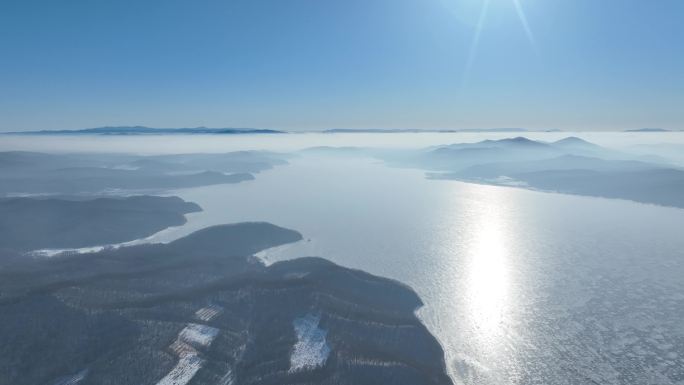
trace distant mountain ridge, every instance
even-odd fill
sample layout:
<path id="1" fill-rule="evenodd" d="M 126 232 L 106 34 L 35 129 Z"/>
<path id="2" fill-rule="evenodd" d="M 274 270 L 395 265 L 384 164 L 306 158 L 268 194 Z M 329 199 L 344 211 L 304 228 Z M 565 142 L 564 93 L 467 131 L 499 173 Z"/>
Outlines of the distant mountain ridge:
<path id="1" fill-rule="evenodd" d="M 108 194 L 123 191 L 147 192 L 188 187 L 195 187 L 228 183 L 237 183 L 254 179 L 253 174 L 287 163 L 283 156 L 273 153 L 254 151 L 247 151 L 212 154 L 193 154 L 142 156 L 123 154 L 94 155 L 90 154 L 52 154 L 20 151 L 0 152 L 0 196 L 16 196 L 42 194 Z"/>
<path id="2" fill-rule="evenodd" d="M 154 128 L 143 126 L 107 126 L 103 127 L 68 130 L 47 130 L 20 132 L 10 132 L 6 134 L 25 135 L 37 135 L 86 134 L 109 135 L 139 135 L 162 134 L 281 134 L 286 133 L 283 131 L 268 129 L 236 128 L 209 128 L 205 127 L 185 128 Z"/>
<path id="3" fill-rule="evenodd" d="M 628 129 L 623 132 L 672 132 L 673 130 L 661 128 L 641 128 L 639 129 Z"/>
<path id="4" fill-rule="evenodd" d="M 537 131 L 535 130 L 530 130 L 522 128 L 500 128 L 478 129 L 380 129 L 382 128 L 374 129 L 353 129 L 337 128 L 335 129 L 329 129 L 320 131 L 324 133 L 477 133 L 500 132 L 524 132 Z M 555 131 L 553 130 L 539 130 L 542 131 Z"/>
<path id="5" fill-rule="evenodd" d="M 427 176 L 432 179 L 452 179 L 470 182 L 517 187 L 539 190 L 598 197 L 624 199 L 645 203 L 684 208 L 684 169 L 664 159 L 660 162 L 642 157 L 600 146 L 577 137 L 567 137 L 549 143 L 520 136 L 516 137 L 470 143 L 458 143 L 428 148 L 396 155 L 384 156 L 384 160 L 392 165 L 424 169 L 430 171 Z"/>

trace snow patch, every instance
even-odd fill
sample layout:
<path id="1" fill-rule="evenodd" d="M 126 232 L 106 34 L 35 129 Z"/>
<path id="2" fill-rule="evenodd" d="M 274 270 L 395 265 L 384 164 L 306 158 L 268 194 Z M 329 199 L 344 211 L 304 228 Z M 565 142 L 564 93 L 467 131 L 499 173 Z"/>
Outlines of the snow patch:
<path id="1" fill-rule="evenodd" d="M 492 179 L 485 179 L 485 181 L 496 184 L 505 186 L 518 187 L 529 187 L 528 183 L 524 182 L 525 181 L 520 181 L 510 177 L 502 175 Z"/>
<path id="2" fill-rule="evenodd" d="M 195 353 L 193 354 L 189 354 L 182 357 L 180 359 L 176 366 L 163 378 L 156 385 L 185 385 L 190 382 L 190 381 L 202 366 L 203 362 L 201 358 Z"/>
<path id="3" fill-rule="evenodd" d="M 74 375 L 62 377 L 55 382 L 54 381 L 53 385 L 76 385 L 80 383 L 86 377 L 88 373 L 88 369 L 85 369 Z"/>
<path id="4" fill-rule="evenodd" d="M 208 347 L 217 335 L 219 331 L 218 329 L 208 326 L 199 324 L 190 323 L 179 333 L 178 340 L 186 343 L 192 346 L 199 347 Z"/>
<path id="5" fill-rule="evenodd" d="M 190 323 L 180 332 L 176 340 L 169 348 L 178 356 L 179 360 L 175 367 L 163 378 L 156 385 L 185 385 L 189 383 L 194 376 L 201 368 L 204 362 L 201 357 L 198 349 L 209 347 L 219 332 L 219 329 L 204 325 L 198 324 Z"/>
<path id="6" fill-rule="evenodd" d="M 219 381 L 218 385 L 233 385 L 235 381 L 235 378 L 231 370 L 229 370 Z"/>
<path id="7" fill-rule="evenodd" d="M 195 312 L 195 316 L 199 319 L 206 322 L 210 321 L 220 314 L 224 310 L 220 306 L 214 305 L 210 305 L 212 306 L 205 307 Z"/>
<path id="8" fill-rule="evenodd" d="M 290 372 L 314 368 L 323 365 L 327 359 L 330 353 L 330 348 L 327 343 L 326 338 L 327 332 L 319 327 L 320 315 L 307 314 L 306 316 L 294 319 L 293 324 L 298 340 L 294 346 L 290 358 Z"/>

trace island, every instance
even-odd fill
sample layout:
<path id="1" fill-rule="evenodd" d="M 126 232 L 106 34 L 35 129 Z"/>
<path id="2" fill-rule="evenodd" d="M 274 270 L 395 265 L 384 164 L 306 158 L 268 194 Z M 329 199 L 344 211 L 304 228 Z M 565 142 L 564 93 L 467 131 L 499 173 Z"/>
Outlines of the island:
<path id="1" fill-rule="evenodd" d="M 1 253 L 0 276 L 0 385 L 90 385 L 283 384 L 396 384 L 400 385 L 449 384 L 442 347 L 414 315 L 423 302 L 410 288 L 398 282 L 342 267 L 320 258 L 303 258 L 267 266 L 252 255 L 262 250 L 303 239 L 298 232 L 266 223 L 241 223 L 207 228 L 168 244 L 150 244 L 103 250 L 97 253 L 56 256 L 52 258 L 22 258 Z"/>
<path id="2" fill-rule="evenodd" d="M 144 196 L 88 198 L 81 199 L 69 198 L 22 197 L 12 198 L 0 198 L 0 248 L 22 251 L 51 248 L 53 249 L 78 248 L 114 244 L 146 237 L 171 226 L 179 226 L 186 223 L 185 214 L 202 211 L 197 204 L 185 201 L 177 197 Z"/>

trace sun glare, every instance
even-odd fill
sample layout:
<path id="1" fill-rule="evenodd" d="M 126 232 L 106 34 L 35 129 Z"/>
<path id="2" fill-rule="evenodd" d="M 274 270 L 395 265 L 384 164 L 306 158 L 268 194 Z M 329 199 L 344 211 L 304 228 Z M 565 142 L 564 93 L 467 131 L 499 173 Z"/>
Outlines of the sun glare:
<path id="1" fill-rule="evenodd" d="M 479 335 L 489 343 L 498 337 L 505 311 L 509 284 L 508 268 L 508 254 L 504 222 L 497 210 L 501 208 L 495 205 L 488 208 L 486 215 L 483 215 L 479 221 L 469 248 L 468 274 L 469 306 L 475 324 L 479 331 Z"/>

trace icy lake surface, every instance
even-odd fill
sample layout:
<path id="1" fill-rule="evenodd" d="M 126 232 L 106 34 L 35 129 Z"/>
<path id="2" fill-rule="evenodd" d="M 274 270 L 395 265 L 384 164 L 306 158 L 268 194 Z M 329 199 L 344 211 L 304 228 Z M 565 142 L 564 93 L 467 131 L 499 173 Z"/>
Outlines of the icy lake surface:
<path id="1" fill-rule="evenodd" d="M 371 160 L 327 159 L 299 159 L 288 166 L 261 174 L 255 181 L 237 185 L 200 188 L 175 192 L 179 195 L 200 205 L 207 211 L 190 215 L 188 225 L 159 234 L 159 239 L 170 239 L 212 224 L 250 220 L 267 221 L 303 232 L 305 241 L 261 253 L 266 262 L 311 255 L 322 256 L 340 264 L 400 280 L 414 288 L 427 305 L 418 314 L 444 346 L 451 377 L 464 384 L 565 384 L 588 383 L 613 384 L 678 384 L 684 380 L 684 242 L 684 210 L 613 200 L 536 192 L 520 189 L 425 179 L 421 171 L 392 169 Z"/>
<path id="2" fill-rule="evenodd" d="M 305 241 L 261 253 L 268 262 L 310 255 L 322 256 L 339 264 L 399 280 L 413 287 L 426 304 L 417 313 L 445 348 L 448 371 L 458 384 L 683 384 L 684 376 L 684 210 L 623 201 L 535 192 L 521 189 L 425 179 L 423 171 L 388 168 L 376 160 L 301 157 L 284 166 L 259 174 L 256 180 L 235 185 L 212 186 L 168 192 L 199 204 L 205 211 L 189 215 L 186 226 L 169 229 L 151 237 L 151 241 L 168 241 L 209 225 L 245 221 L 266 221 L 302 232 Z M 101 144 L 106 151 L 165 152 L 230 151 L 240 149 L 290 150 L 316 145 L 371 145 L 394 146 L 405 142 L 406 135 L 300 136 L 281 138 L 178 138 L 166 143 L 172 147 L 151 146 L 161 138 L 77 138 L 49 142 L 51 148 L 67 151 Z M 684 136 L 595 133 L 581 137 L 602 144 L 626 148 L 643 143 L 682 144 Z M 418 146 L 480 140 L 497 135 L 419 135 L 410 137 L 411 145 Z M 40 142 L 14 142 L 9 143 L 16 149 L 40 150 Z M 527 135 L 548 140 L 558 139 L 566 133 Z"/>

